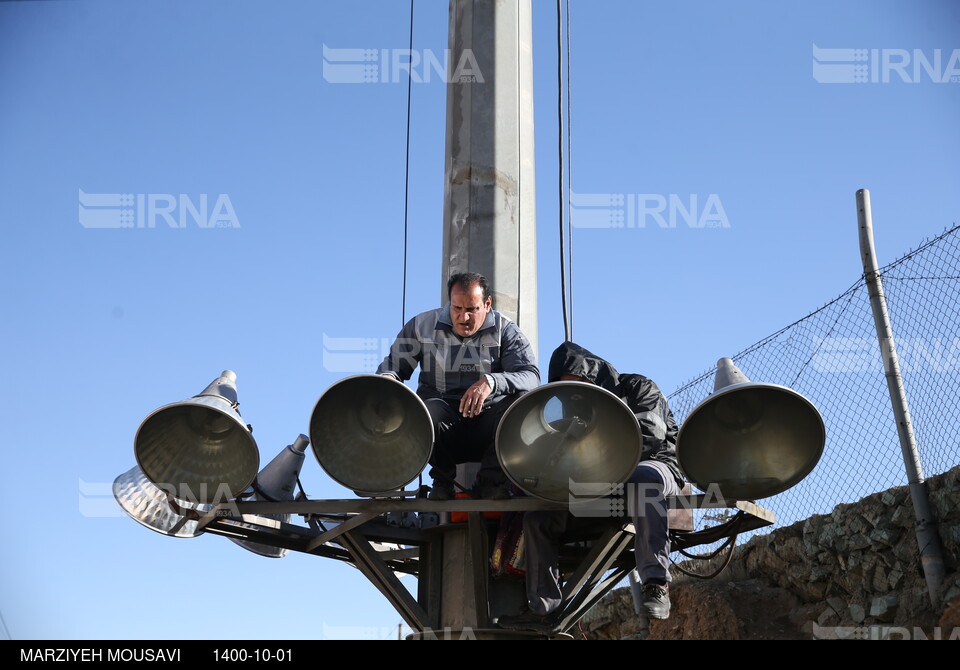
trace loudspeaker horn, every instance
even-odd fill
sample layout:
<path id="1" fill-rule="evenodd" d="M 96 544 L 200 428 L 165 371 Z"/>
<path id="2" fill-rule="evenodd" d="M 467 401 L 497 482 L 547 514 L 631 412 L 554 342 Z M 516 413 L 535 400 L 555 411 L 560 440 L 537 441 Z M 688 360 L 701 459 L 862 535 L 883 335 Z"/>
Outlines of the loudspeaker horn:
<path id="1" fill-rule="evenodd" d="M 121 509 L 134 520 L 153 531 L 172 537 L 193 538 L 203 533 L 198 527 L 198 522 L 179 514 L 171 507 L 168 493 L 152 483 L 144 474 L 139 465 L 134 467 L 117 477 L 113 485 L 113 494 Z M 177 499 L 178 506 L 194 510 L 201 514 L 211 510 L 214 505 L 194 504 Z"/>
<path id="2" fill-rule="evenodd" d="M 252 488 L 244 497 L 252 496 L 254 500 L 278 502 L 294 500 L 297 481 L 305 458 L 304 454 L 309 442 L 308 438 L 302 434 L 291 444 L 286 447 L 258 473 Z M 283 558 L 288 552 L 287 548 L 273 546 L 238 538 L 230 538 L 234 543 L 256 554 L 270 558 Z M 291 514 L 271 514 L 269 515 L 255 515 L 259 524 L 279 528 L 281 523 L 290 524 Z M 240 523 L 242 527 L 255 529 L 256 525 Z"/>
<path id="3" fill-rule="evenodd" d="M 331 386 L 320 396 L 311 415 L 309 431 L 311 446 L 320 465 L 329 476 L 342 485 L 358 493 L 384 493 L 400 489 L 417 477 L 429 461 L 434 437 L 432 421 L 423 400 L 401 382 L 387 375 L 365 374 L 346 378 Z"/>
<path id="4" fill-rule="evenodd" d="M 605 389 L 586 382 L 563 381 L 547 384 L 525 394 L 513 403 L 501 418 L 496 437 L 497 457 L 504 471 L 513 483 L 532 496 L 555 502 L 587 501 L 610 495 L 634 473 L 642 451 L 642 436 L 637 418 L 623 401 Z"/>
<path id="5" fill-rule="evenodd" d="M 811 472 L 821 457 L 826 438 L 824 422 L 817 408 L 804 396 L 789 388 L 773 384 L 751 382 L 728 357 L 718 360 L 714 392 L 692 410 L 680 428 L 677 450 L 679 464 L 686 477 L 704 492 L 714 485 L 726 499 L 754 500 L 771 496 L 784 491 L 797 484 Z"/>
<path id="6" fill-rule="evenodd" d="M 149 480 L 165 491 L 173 491 L 177 499 L 193 503 L 217 503 L 232 499 L 247 489 L 253 481 L 259 468 L 259 452 L 250 427 L 244 422 L 237 409 L 236 373 L 226 370 L 199 394 L 189 399 L 162 407 L 151 414 L 141 423 L 135 438 L 135 453 L 138 465 Z"/>

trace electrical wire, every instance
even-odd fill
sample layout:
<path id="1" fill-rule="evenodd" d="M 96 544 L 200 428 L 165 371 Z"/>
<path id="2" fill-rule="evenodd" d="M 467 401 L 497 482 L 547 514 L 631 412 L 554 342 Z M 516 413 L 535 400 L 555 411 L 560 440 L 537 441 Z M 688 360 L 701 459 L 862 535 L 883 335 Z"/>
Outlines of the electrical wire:
<path id="1" fill-rule="evenodd" d="M 570 342 L 572 337 L 568 319 L 567 284 L 565 268 L 566 262 L 566 256 L 564 246 L 564 214 L 565 210 L 564 199 L 565 192 L 564 185 L 564 115 L 563 98 L 564 94 L 563 77 L 563 0 L 557 0 L 557 43 L 558 65 L 557 75 L 558 87 L 558 152 L 559 174 L 558 183 L 560 274 L 562 310 L 565 340 Z"/>
<path id="2" fill-rule="evenodd" d="M 409 200 L 410 154 L 412 79 L 412 66 L 408 70 L 407 104 L 406 111 L 405 179 L 404 206 L 403 264 L 402 295 L 401 312 L 402 310 L 401 330 L 406 323 L 405 311 L 407 284 L 408 244 L 408 218 Z M 410 0 L 409 35 L 408 52 L 412 57 L 414 30 L 414 0 Z M 423 483 L 423 477 L 422 472 L 418 478 L 418 489 L 422 489 Z"/>
<path id="3" fill-rule="evenodd" d="M 702 560 L 709 560 L 718 556 L 721 552 L 726 551 L 726 555 L 722 563 L 715 571 L 708 575 L 702 575 L 685 569 L 671 559 L 671 564 L 681 572 L 692 577 L 706 579 L 716 577 L 726 568 L 732 558 L 739 533 L 744 531 L 748 520 L 746 514 L 741 510 L 732 518 L 726 522 L 717 526 L 697 531 L 670 530 L 671 547 L 687 559 Z M 725 538 L 724 543 L 717 549 L 711 553 L 698 555 L 688 553 L 686 550 L 698 545 L 717 542 Z"/>
<path id="4" fill-rule="evenodd" d="M 411 125 L 412 67 L 407 67 L 408 81 L 406 107 L 406 132 L 404 210 L 403 221 L 403 264 L 402 287 L 402 311 L 401 328 L 406 324 L 405 310 L 407 285 L 408 239 L 409 182 L 410 178 L 410 145 Z M 409 44 L 408 53 L 412 58 L 413 48 L 414 24 L 414 0 L 410 0 L 409 35 Z"/>
<path id="5" fill-rule="evenodd" d="M 692 571 L 688 571 L 679 564 L 671 560 L 672 566 L 684 574 L 688 576 L 700 579 L 711 579 L 722 573 L 728 565 L 732 558 L 737 536 L 733 535 L 716 551 L 706 556 L 692 556 L 682 551 L 680 553 L 686 557 L 699 560 L 707 560 L 714 557 L 725 549 L 728 549 L 725 559 L 717 569 L 708 575 L 702 575 Z"/>
<path id="6" fill-rule="evenodd" d="M 570 7 L 571 0 L 567 0 L 566 7 L 566 72 L 567 130 L 566 134 L 567 146 L 567 191 L 566 196 L 567 218 L 567 255 L 568 259 L 567 270 L 568 291 L 567 296 L 569 312 L 569 340 L 573 342 L 574 332 L 574 306 L 573 273 L 572 207 L 571 203 L 572 193 L 572 148 L 571 77 L 571 30 Z"/>

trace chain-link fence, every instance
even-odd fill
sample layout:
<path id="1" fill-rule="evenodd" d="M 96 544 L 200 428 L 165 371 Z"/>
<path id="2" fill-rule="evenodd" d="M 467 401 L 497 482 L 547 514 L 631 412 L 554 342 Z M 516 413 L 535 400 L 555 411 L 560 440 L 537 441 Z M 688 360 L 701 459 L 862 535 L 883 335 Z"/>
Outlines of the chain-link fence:
<path id="1" fill-rule="evenodd" d="M 827 439 L 822 458 L 811 474 L 793 489 L 757 502 L 776 513 L 778 527 L 828 511 L 841 502 L 852 502 L 874 492 L 907 483 L 898 434 L 886 382 L 866 283 L 863 278 L 823 307 L 732 357 L 735 363 L 751 381 L 780 384 L 800 392 L 815 404 L 825 419 Z M 960 461 L 960 228 L 956 226 L 880 270 L 924 476 L 943 473 Z M 715 367 L 692 380 L 669 396 L 670 406 L 679 424 L 713 390 Z"/>

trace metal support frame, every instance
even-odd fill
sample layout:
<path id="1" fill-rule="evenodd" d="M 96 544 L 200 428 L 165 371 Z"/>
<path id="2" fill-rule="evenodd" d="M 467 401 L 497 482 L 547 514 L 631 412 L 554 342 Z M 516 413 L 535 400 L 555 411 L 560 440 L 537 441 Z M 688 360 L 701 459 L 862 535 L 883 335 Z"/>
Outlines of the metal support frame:
<path id="1" fill-rule="evenodd" d="M 434 501 L 420 498 L 408 499 L 301 500 L 288 502 L 236 501 L 222 504 L 205 514 L 177 508 L 196 518 L 204 532 L 307 553 L 353 564 L 388 599 L 417 637 L 429 637 L 444 627 L 444 541 L 463 541 L 464 549 L 465 606 L 472 604 L 469 612 L 464 612 L 465 626 L 485 637 L 518 637 L 517 633 L 496 628 L 490 615 L 489 528 L 483 512 L 566 510 L 566 505 L 525 496 L 504 500 L 470 500 Z M 576 556 L 576 566 L 565 580 L 560 614 L 561 628 L 566 631 L 633 569 L 632 547 L 635 530 L 626 517 L 619 526 L 609 518 L 597 518 L 597 534 L 567 547 Z M 668 496 L 667 503 L 671 509 L 737 508 L 746 514 L 750 529 L 773 524 L 773 513 L 746 501 L 729 501 L 706 495 Z M 424 527 L 402 527 L 388 523 L 386 515 L 392 512 L 466 512 L 467 523 Z M 280 515 L 302 516 L 307 525 L 287 523 L 260 525 L 258 515 Z M 411 574 L 418 577 L 417 593 L 414 597 L 395 573 Z"/>
<path id="2" fill-rule="evenodd" d="M 351 552 L 355 558 L 355 564 L 361 571 L 393 605 L 412 629 L 419 632 L 427 628 L 427 614 L 401 583 L 398 577 L 377 554 L 365 537 L 355 530 L 342 535 L 344 544 Z"/>
<path id="3" fill-rule="evenodd" d="M 562 591 L 563 601 L 560 611 L 560 630 L 565 631 L 583 616 L 598 598 L 591 597 L 600 585 L 603 595 L 630 570 L 621 565 L 616 580 L 610 583 L 610 577 L 604 580 L 604 576 L 620 559 L 633 542 L 634 534 L 632 523 L 626 527 L 614 527 L 607 530 L 594 542 L 588 554 L 571 577 L 565 583 Z"/>

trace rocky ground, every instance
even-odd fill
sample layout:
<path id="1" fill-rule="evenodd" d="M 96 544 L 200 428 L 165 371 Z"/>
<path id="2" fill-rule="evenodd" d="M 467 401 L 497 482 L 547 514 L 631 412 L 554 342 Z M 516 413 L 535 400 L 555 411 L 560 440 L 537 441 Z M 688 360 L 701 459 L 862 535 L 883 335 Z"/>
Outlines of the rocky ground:
<path id="1" fill-rule="evenodd" d="M 745 639 L 758 640 L 847 638 L 860 639 L 920 639 L 960 639 L 960 573 L 957 569 L 960 552 L 960 466 L 928 480 L 929 498 L 937 518 L 946 574 L 933 606 L 919 559 L 912 506 L 906 486 L 874 494 L 854 503 L 839 505 L 831 512 L 753 538 L 735 551 L 734 559 L 722 574 L 706 581 L 677 576 L 671 588 L 672 611 L 669 620 L 645 622 L 636 617 L 629 588 L 618 589 L 607 596 L 580 622 L 581 639 Z"/>

